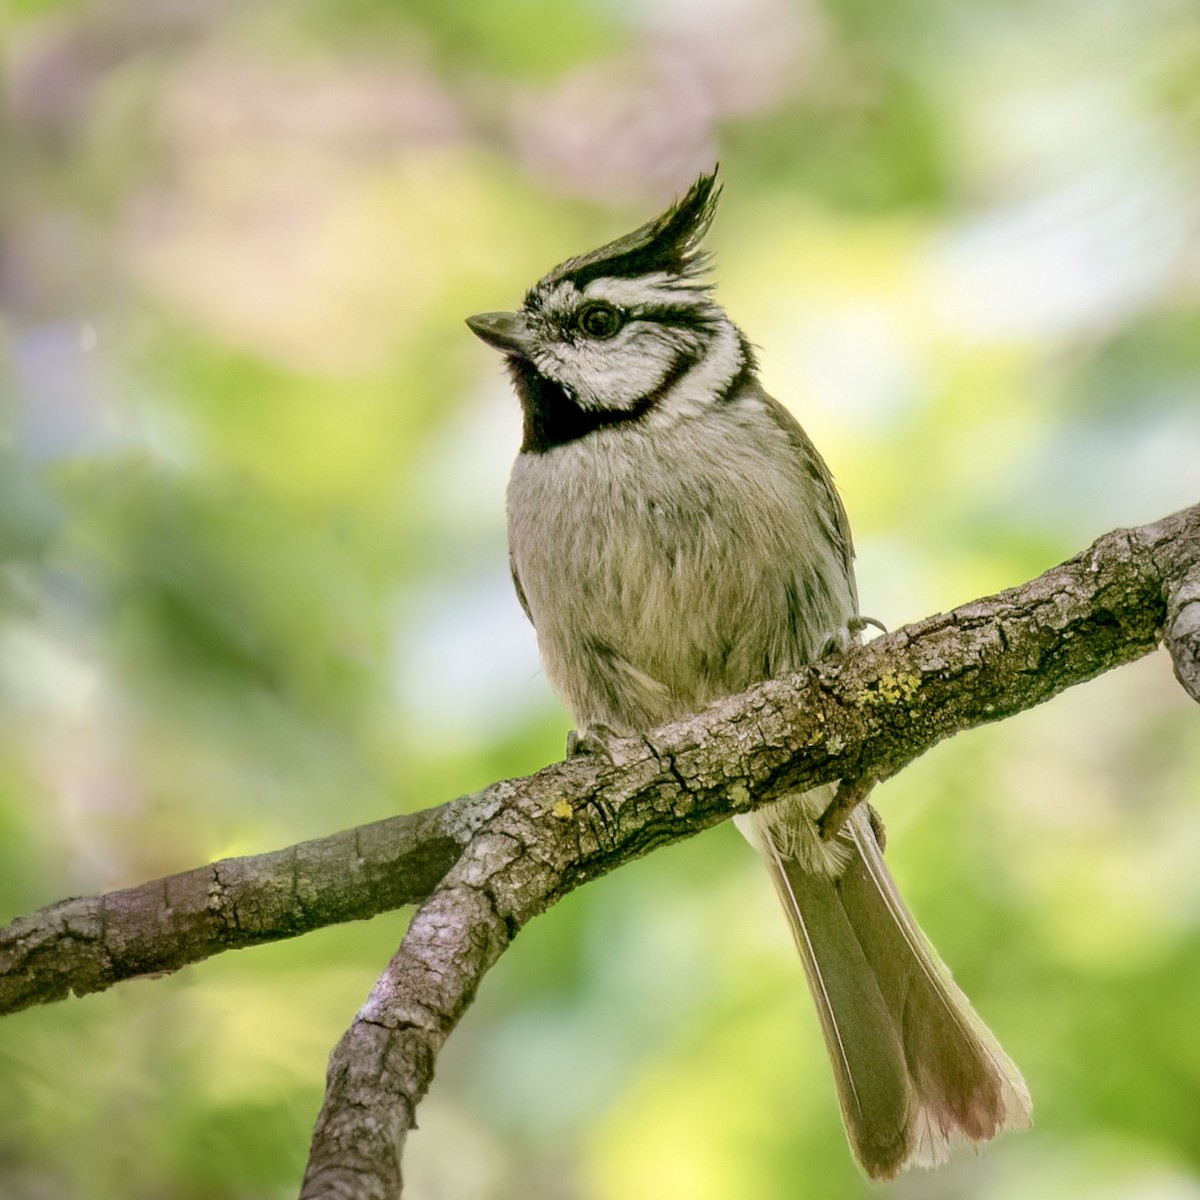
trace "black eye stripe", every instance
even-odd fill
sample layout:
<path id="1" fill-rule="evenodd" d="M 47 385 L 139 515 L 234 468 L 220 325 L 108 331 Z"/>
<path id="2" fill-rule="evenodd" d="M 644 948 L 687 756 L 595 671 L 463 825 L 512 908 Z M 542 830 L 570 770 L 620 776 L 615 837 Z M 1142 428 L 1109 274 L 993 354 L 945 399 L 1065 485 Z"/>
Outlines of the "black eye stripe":
<path id="1" fill-rule="evenodd" d="M 707 309 L 692 305 L 676 305 L 665 304 L 636 307 L 631 310 L 630 320 L 647 321 L 701 333 L 710 333 L 720 324 L 719 319 Z"/>
<path id="2" fill-rule="evenodd" d="M 553 324 L 564 338 L 581 329 L 581 319 L 587 310 L 602 307 L 618 314 L 618 328 L 631 322 L 649 322 L 700 334 L 713 334 L 721 325 L 721 314 L 708 305 L 677 303 L 630 304 L 624 307 L 612 301 L 595 298 L 572 310 L 549 314 Z M 543 296 L 534 288 L 525 298 L 523 307 L 526 312 L 536 315 L 545 312 Z"/>

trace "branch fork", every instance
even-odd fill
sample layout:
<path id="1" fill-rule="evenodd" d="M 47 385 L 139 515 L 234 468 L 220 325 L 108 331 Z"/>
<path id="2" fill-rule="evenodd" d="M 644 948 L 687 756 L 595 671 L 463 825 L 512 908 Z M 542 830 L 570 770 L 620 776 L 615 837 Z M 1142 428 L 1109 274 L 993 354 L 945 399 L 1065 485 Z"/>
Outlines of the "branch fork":
<path id="1" fill-rule="evenodd" d="M 786 679 L 769 680 L 643 738 L 622 739 L 612 755 L 583 755 L 416 814 L 404 815 L 266 854 L 222 861 L 108 895 L 66 900 L 16 920 L 0 932 L 0 1013 L 98 990 L 139 975 L 169 972 L 224 950 L 261 943 L 414 903 L 420 905 L 399 948 L 330 1058 L 325 1099 L 313 1137 L 301 1200 L 394 1200 L 402 1191 L 402 1150 L 441 1047 L 473 999 L 478 983 L 524 924 L 576 887 L 633 859 L 787 794 L 843 780 L 820 826 L 830 838 L 869 790 L 946 737 L 1042 703 L 1066 688 L 1149 653 L 1164 641 L 1181 686 L 1200 702 L 1200 504 L 1151 525 L 1107 534 L 1086 551 L 1026 584 L 897 630 Z"/>

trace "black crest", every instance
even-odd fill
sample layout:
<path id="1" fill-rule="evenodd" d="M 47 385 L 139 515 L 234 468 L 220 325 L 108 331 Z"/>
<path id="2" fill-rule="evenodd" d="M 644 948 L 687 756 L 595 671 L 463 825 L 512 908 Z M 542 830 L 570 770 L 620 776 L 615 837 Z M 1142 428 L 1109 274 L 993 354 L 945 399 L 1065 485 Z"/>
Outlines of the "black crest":
<path id="1" fill-rule="evenodd" d="M 714 170 L 699 177 L 684 196 L 662 214 L 630 233 L 588 253 L 568 260 L 552 271 L 542 282 L 551 284 L 569 280 L 581 289 L 592 280 L 602 277 L 632 278 L 658 272 L 682 276 L 698 276 L 705 268 L 707 256 L 699 250 L 699 244 L 712 221 L 720 192 Z"/>

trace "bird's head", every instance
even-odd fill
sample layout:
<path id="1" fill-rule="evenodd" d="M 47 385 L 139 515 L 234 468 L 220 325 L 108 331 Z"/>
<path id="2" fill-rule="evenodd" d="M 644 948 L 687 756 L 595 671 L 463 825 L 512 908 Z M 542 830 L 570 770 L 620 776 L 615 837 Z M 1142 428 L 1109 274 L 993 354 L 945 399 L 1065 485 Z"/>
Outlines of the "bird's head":
<path id="1" fill-rule="evenodd" d="M 525 414 L 525 450 L 542 452 L 602 428 L 634 420 L 652 411 L 683 410 L 690 395 L 711 396 L 729 383 L 749 363 L 746 342 L 712 298 L 701 241 L 711 223 L 719 193 L 714 172 L 700 176 L 684 196 L 661 215 L 627 235 L 555 267 L 528 292 L 519 311 L 483 313 L 468 319 L 467 324 L 481 339 L 505 353 Z M 685 385 L 699 371 L 704 378 Z"/>

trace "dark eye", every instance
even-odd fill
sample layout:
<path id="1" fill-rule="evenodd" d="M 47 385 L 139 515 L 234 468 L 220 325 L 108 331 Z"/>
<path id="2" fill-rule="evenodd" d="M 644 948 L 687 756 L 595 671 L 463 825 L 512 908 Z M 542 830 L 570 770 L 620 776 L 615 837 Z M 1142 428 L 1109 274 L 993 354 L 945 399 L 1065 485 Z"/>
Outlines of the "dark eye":
<path id="1" fill-rule="evenodd" d="M 584 333 L 593 338 L 604 339 L 614 336 L 619 330 L 623 322 L 623 315 L 618 309 L 608 303 L 597 301 L 584 305 L 580 310 L 577 317 L 578 328 Z"/>

